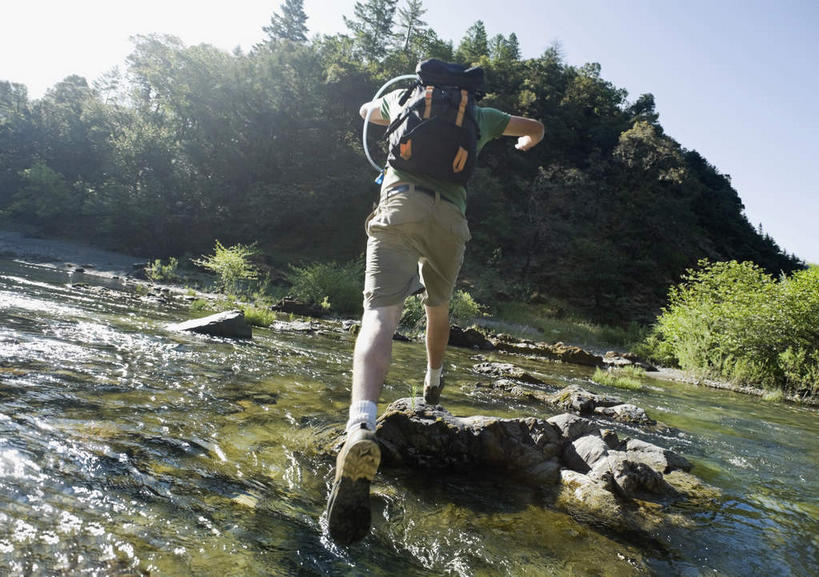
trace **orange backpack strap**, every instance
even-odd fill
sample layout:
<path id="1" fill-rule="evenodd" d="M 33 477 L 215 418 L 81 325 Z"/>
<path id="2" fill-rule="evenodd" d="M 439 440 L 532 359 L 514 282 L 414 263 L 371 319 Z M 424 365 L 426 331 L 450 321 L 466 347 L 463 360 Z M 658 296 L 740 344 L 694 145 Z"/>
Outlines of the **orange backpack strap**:
<path id="1" fill-rule="evenodd" d="M 431 114 L 432 97 L 434 90 L 434 86 L 431 85 L 426 87 L 425 102 L 425 109 L 423 117 L 425 119 L 429 119 Z"/>
<path id="2" fill-rule="evenodd" d="M 469 95 L 467 90 L 461 89 L 461 98 L 456 119 L 456 124 L 459 128 L 462 126 L 468 100 Z"/>

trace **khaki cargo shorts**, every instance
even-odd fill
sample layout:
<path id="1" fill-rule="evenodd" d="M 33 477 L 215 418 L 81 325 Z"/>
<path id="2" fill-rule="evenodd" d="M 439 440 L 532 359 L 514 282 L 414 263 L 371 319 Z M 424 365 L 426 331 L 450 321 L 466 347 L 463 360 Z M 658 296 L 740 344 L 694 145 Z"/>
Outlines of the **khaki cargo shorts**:
<path id="1" fill-rule="evenodd" d="M 423 303 L 432 306 L 438 306 L 449 302 L 463 261 L 466 243 L 471 238 L 466 218 L 455 205 L 443 199 L 436 193 L 416 191 L 413 185 L 404 185 L 405 191 L 395 192 L 395 186 L 382 192 L 380 204 L 367 220 L 366 229 L 368 237 L 364 294 L 364 310 L 404 303 L 405 298 L 424 288 Z"/>

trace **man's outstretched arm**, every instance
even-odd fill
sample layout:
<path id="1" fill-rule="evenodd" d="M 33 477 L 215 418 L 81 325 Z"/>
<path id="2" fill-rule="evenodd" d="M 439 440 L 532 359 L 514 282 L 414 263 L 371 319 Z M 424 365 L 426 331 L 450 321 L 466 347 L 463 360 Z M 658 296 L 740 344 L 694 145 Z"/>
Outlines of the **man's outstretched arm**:
<path id="1" fill-rule="evenodd" d="M 506 128 L 503 133 L 504 136 L 515 136 L 519 137 L 516 146 L 517 149 L 525 151 L 533 147 L 541 141 L 544 135 L 544 127 L 542 123 L 536 120 L 524 117 L 516 116 L 512 116 Z"/>

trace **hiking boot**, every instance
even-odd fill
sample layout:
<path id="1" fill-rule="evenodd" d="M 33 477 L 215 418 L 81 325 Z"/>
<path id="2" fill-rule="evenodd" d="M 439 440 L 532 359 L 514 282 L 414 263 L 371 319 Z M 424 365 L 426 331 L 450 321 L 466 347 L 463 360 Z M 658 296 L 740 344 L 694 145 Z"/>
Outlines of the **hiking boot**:
<path id="1" fill-rule="evenodd" d="M 349 431 L 345 442 L 337 458 L 335 479 L 328 502 L 328 521 L 330 537 L 339 545 L 347 545 L 361 540 L 369 533 L 371 522 L 371 512 L 369 490 L 380 463 L 380 448 L 375 439 L 375 433 L 371 431 L 362 423 L 361 428 Z"/>
<path id="2" fill-rule="evenodd" d="M 427 384 L 425 384 L 423 391 L 423 397 L 426 403 L 434 405 L 438 404 L 440 399 L 441 393 L 444 387 L 444 378 L 442 374 L 438 387 L 434 387 Z"/>

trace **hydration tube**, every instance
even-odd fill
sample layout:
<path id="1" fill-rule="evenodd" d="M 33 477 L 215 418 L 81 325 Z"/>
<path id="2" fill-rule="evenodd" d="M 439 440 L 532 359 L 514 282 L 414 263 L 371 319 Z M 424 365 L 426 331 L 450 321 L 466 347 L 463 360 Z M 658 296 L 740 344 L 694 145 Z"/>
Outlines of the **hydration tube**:
<path id="1" fill-rule="evenodd" d="M 367 158 L 372 166 L 380 173 L 383 169 L 377 164 L 373 160 L 368 150 L 367 139 L 369 120 L 374 108 L 368 108 L 368 110 L 364 120 L 363 135 L 363 147 Z M 389 86 L 397 82 L 410 79 L 417 80 L 418 78 L 416 74 L 409 74 L 396 77 L 385 83 L 377 92 L 373 98 L 373 100 L 378 99 Z"/>

